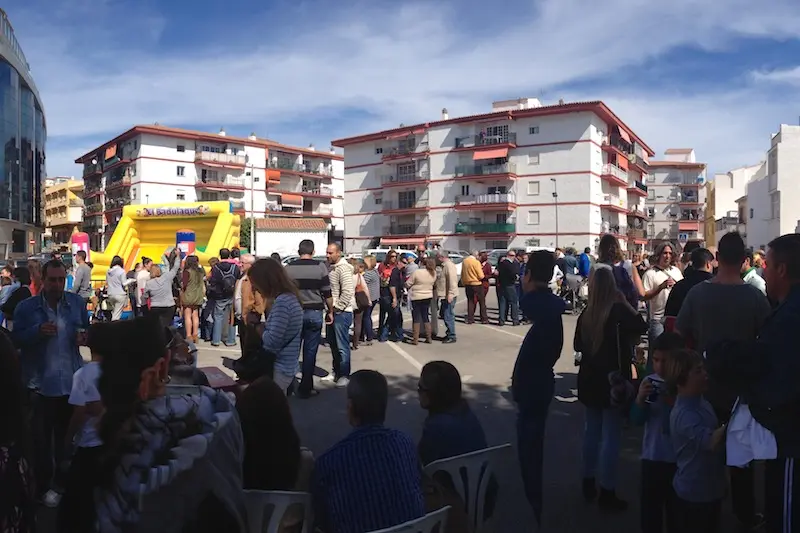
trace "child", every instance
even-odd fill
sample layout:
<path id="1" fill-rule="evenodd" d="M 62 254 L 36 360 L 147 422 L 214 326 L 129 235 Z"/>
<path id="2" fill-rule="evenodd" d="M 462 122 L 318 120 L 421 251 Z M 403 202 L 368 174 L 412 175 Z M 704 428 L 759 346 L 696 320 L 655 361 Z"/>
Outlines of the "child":
<path id="1" fill-rule="evenodd" d="M 673 479 L 676 470 L 675 455 L 669 435 L 670 412 L 674 398 L 667 394 L 663 379 L 665 362 L 674 351 L 684 348 L 684 341 L 677 333 L 666 332 L 657 337 L 652 348 L 652 365 L 654 373 L 644 378 L 640 386 L 636 400 L 631 411 L 631 422 L 645 425 L 641 457 L 641 495 L 640 500 L 641 528 L 643 533 L 662 533 L 665 516 L 669 533 L 677 533 Z"/>
<path id="2" fill-rule="evenodd" d="M 725 434 L 725 425 L 720 426 L 711 404 L 703 398 L 708 379 L 702 356 L 692 350 L 680 350 L 672 354 L 663 366 L 669 392 L 677 396 L 670 417 L 670 436 L 676 456 L 677 469 L 673 481 L 676 497 L 676 513 L 682 533 L 717 533 L 720 529 L 720 518 L 721 502 L 725 492 L 725 464 L 722 444 Z"/>
<path id="3" fill-rule="evenodd" d="M 93 494 L 96 483 L 97 465 L 103 449 L 102 443 L 97 434 L 96 424 L 103 410 L 97 385 L 100 374 L 100 364 L 103 354 L 108 353 L 113 336 L 113 325 L 109 323 L 95 323 L 87 330 L 87 345 L 91 351 L 91 361 L 74 373 L 69 402 L 74 407 L 66 437 L 67 447 L 77 446 L 65 479 L 64 494 L 59 507 L 58 518 L 58 531 L 81 532 L 93 530 L 95 519 Z"/>

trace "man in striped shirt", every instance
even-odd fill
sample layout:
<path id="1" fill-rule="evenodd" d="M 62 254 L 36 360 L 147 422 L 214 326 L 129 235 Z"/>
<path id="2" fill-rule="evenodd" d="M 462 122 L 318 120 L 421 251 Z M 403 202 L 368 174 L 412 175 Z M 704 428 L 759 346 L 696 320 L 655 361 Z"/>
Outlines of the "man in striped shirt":
<path id="1" fill-rule="evenodd" d="M 331 344 L 333 363 L 333 374 L 322 378 L 327 381 L 335 381 L 338 387 L 346 387 L 349 381 L 350 371 L 350 339 L 349 330 L 353 322 L 353 306 L 355 302 L 354 269 L 342 256 L 341 246 L 333 242 L 327 248 L 327 259 L 332 268 L 330 278 L 334 315 L 332 324 L 328 325 L 326 332 L 326 337 Z"/>
<path id="2" fill-rule="evenodd" d="M 421 486 L 421 468 L 414 441 L 404 433 L 383 426 L 388 402 L 388 386 L 385 376 L 373 370 L 361 370 L 353 374 L 347 389 L 347 409 L 349 421 L 354 428 L 351 433 L 319 457 L 315 464 L 312 491 L 315 506 L 317 526 L 327 533 L 359 533 L 384 529 L 419 518 L 426 513 Z"/>
<path id="3" fill-rule="evenodd" d="M 327 309 L 325 324 L 332 324 L 334 319 L 332 294 L 328 270 L 326 265 L 313 259 L 314 251 L 314 242 L 307 239 L 300 242 L 298 251 L 299 259 L 288 264 L 285 268 L 288 275 L 294 280 L 298 287 L 303 313 L 302 339 L 303 347 L 302 377 L 297 396 L 302 399 L 306 399 L 316 395 L 317 391 L 313 388 L 313 379 L 318 349 L 320 345 L 323 321 L 323 311 Z"/>

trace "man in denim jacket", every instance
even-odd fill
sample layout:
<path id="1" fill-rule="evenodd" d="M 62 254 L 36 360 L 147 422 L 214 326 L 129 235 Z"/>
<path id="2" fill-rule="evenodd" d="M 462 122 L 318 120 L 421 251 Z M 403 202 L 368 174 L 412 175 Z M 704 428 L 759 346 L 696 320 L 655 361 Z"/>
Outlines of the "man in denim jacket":
<path id="1" fill-rule="evenodd" d="M 23 301 L 15 308 L 13 338 L 20 350 L 20 360 L 25 382 L 32 395 L 33 412 L 32 425 L 35 449 L 37 488 L 43 493 L 49 488 L 54 469 L 54 459 L 57 466 L 64 457 L 65 437 L 72 412 L 68 399 L 72 386 L 72 375 L 84 364 L 78 347 L 85 342 L 85 331 L 88 326 L 88 318 L 85 299 L 75 293 L 65 292 L 66 272 L 65 266 L 59 260 L 51 260 L 42 267 L 43 288 L 40 294 Z"/>

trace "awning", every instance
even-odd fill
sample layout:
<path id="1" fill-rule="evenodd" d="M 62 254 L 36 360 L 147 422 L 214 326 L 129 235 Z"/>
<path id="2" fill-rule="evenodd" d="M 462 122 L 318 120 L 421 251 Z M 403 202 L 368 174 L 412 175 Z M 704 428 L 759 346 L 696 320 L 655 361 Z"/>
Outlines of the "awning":
<path id="1" fill-rule="evenodd" d="M 303 197 L 300 195 L 291 194 L 287 193 L 281 193 L 281 204 L 285 206 L 302 207 L 303 203 Z"/>
<path id="2" fill-rule="evenodd" d="M 629 162 L 627 157 L 620 154 L 617 154 L 616 161 L 617 165 L 619 168 L 627 171 L 629 168 L 628 164 Z"/>
<path id="3" fill-rule="evenodd" d="M 425 244 L 425 237 L 411 237 L 407 238 L 401 237 L 384 237 L 380 239 L 382 245 L 400 245 L 404 244 L 423 245 Z"/>
<path id="4" fill-rule="evenodd" d="M 266 169 L 266 177 L 267 183 L 274 182 L 279 183 L 280 181 L 281 174 L 279 170 L 270 169 Z"/>
<path id="5" fill-rule="evenodd" d="M 111 159 L 116 156 L 117 150 L 117 145 L 112 145 L 107 148 L 106 147 L 104 160 L 107 161 Z"/>
<path id="6" fill-rule="evenodd" d="M 626 142 L 630 144 L 632 144 L 630 137 L 626 131 L 622 128 L 618 126 L 615 127 L 618 132 L 620 137 Z"/>
<path id="7" fill-rule="evenodd" d="M 698 230 L 699 226 L 699 221 L 694 221 L 690 222 L 686 221 L 688 222 L 679 222 L 679 230 L 682 231 L 694 231 Z"/>
<path id="8" fill-rule="evenodd" d="M 492 149 L 476 151 L 473 155 L 473 160 L 482 160 L 500 158 L 506 158 L 508 155 L 508 148 L 499 148 L 495 149 Z"/>

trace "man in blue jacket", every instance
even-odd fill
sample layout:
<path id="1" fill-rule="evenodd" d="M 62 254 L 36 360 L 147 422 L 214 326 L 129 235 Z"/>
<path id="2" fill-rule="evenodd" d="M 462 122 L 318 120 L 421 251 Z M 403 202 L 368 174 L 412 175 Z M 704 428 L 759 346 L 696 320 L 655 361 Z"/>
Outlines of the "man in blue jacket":
<path id="1" fill-rule="evenodd" d="M 586 279 L 588 279 L 590 273 L 592 264 L 592 259 L 590 255 L 592 248 L 586 247 L 583 253 L 579 256 L 578 261 L 578 271 L 580 276 Z"/>
<path id="2" fill-rule="evenodd" d="M 524 316 L 533 323 L 521 345 L 512 376 L 512 396 L 518 407 L 517 428 L 519 460 L 526 496 L 533 509 L 537 522 L 541 525 L 543 450 L 546 417 L 554 392 L 555 378 L 553 368 L 560 357 L 563 344 L 563 330 L 562 315 L 565 309 L 565 302 L 547 287 L 553 275 L 555 260 L 553 253 L 543 250 L 531 253 L 523 282 L 524 295 L 521 304 Z"/>
<path id="3" fill-rule="evenodd" d="M 23 379 L 32 396 L 33 411 L 32 418 L 32 427 L 36 465 L 37 488 L 43 496 L 50 486 L 55 466 L 64 459 L 65 439 L 72 412 L 68 399 L 72 388 L 73 374 L 84 364 L 78 347 L 85 343 L 85 333 L 88 326 L 88 317 L 85 299 L 77 294 L 65 291 L 66 268 L 59 260 L 51 260 L 42 267 L 42 292 L 23 301 L 15 309 L 12 337 L 19 348 Z M 51 505 L 59 503 L 55 499 L 47 504 Z M 51 493 L 47 499 L 58 498 Z"/>

